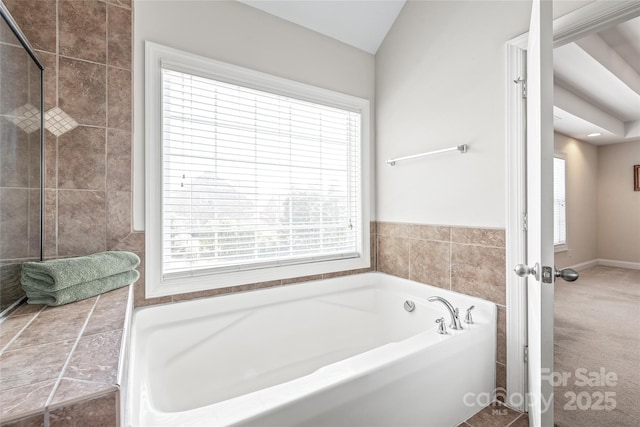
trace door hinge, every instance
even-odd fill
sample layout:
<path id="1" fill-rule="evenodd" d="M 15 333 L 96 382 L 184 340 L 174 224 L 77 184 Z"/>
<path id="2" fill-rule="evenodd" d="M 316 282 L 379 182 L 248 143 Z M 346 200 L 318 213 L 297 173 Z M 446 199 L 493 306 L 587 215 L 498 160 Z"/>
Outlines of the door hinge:
<path id="1" fill-rule="evenodd" d="M 524 359 L 524 363 L 528 363 L 528 346 L 524 346 L 524 353 L 523 351 Z"/>
<path id="2" fill-rule="evenodd" d="M 526 211 L 522 216 L 522 227 L 523 231 L 527 231 L 528 229 L 528 219 Z"/>
<path id="3" fill-rule="evenodd" d="M 515 84 L 522 83 L 521 87 L 522 93 L 522 98 L 527 98 L 527 86 L 526 79 L 521 78 L 523 77 L 518 77 L 514 82 Z"/>

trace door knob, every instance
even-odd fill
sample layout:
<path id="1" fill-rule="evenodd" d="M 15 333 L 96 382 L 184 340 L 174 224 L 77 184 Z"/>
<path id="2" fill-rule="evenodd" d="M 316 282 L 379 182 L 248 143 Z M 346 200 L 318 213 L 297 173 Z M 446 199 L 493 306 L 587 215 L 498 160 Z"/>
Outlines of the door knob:
<path id="1" fill-rule="evenodd" d="M 537 263 L 532 267 L 530 267 L 524 264 L 520 264 L 516 265 L 514 271 L 519 277 L 523 277 L 523 278 L 529 275 L 531 275 L 535 276 L 538 281 L 538 276 L 539 264 Z"/>
<path id="2" fill-rule="evenodd" d="M 555 277 L 558 278 L 558 277 L 568 282 L 572 282 L 577 280 L 579 278 L 579 274 L 576 270 L 569 268 L 559 270 L 555 269 Z"/>

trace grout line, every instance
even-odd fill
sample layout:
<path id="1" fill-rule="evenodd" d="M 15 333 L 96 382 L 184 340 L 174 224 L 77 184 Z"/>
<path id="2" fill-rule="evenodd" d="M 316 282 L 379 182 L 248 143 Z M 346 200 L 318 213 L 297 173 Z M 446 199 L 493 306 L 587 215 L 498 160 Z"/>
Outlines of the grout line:
<path id="1" fill-rule="evenodd" d="M 56 392 L 58 388 L 75 351 L 91 318 L 96 307 L 102 295 L 98 295 L 94 304 L 88 314 L 75 342 L 71 349 L 66 361 L 65 362 L 50 394 L 44 406 L 47 413 L 49 413 L 47 409 L 51 403 Z"/>
<path id="2" fill-rule="evenodd" d="M 55 13 L 56 15 L 55 19 L 56 23 L 56 44 L 55 48 L 56 62 L 56 95 L 55 106 L 59 108 L 59 82 L 60 66 L 59 68 L 60 50 L 59 45 L 60 45 L 59 22 L 59 2 L 60 1 L 56 0 L 56 9 Z"/>
<path id="3" fill-rule="evenodd" d="M 54 252 L 53 256 L 58 258 L 58 247 L 59 245 L 58 240 L 59 206 L 59 194 L 57 185 L 58 177 L 58 140 L 57 136 L 56 138 L 56 179 L 56 188 L 52 191 L 54 191 L 54 222 L 53 226 L 54 242 L 54 247 L 53 245 Z"/>
<path id="4" fill-rule="evenodd" d="M 450 227 L 449 232 L 449 284 L 449 290 L 453 290 L 452 283 L 452 275 L 453 277 L 452 270 L 453 265 L 452 262 L 452 249 L 453 245 L 452 238 L 452 231 L 453 227 Z"/>
<path id="5" fill-rule="evenodd" d="M 457 242 L 451 242 L 451 243 L 464 246 L 472 246 L 485 248 L 489 248 L 506 249 L 505 246 L 499 246 L 484 244 L 479 243 Z"/>
<path id="6" fill-rule="evenodd" d="M 57 136 L 53 136 L 55 139 L 55 176 L 53 186 L 54 184 L 54 216 L 53 233 L 54 237 L 53 252 L 52 256 L 58 257 L 58 250 L 59 244 L 58 240 L 59 210 L 59 195 L 58 191 L 59 171 L 59 139 Z M 56 28 L 55 59 L 56 76 L 55 77 L 55 107 L 59 107 L 60 64 L 60 42 L 59 19 L 59 0 L 56 0 L 55 13 L 56 14 L 55 21 Z M 48 427 L 48 417 L 45 421 L 45 427 Z"/>
<path id="7" fill-rule="evenodd" d="M 0 350 L 0 354 L 4 353 L 9 347 L 31 324 L 31 323 L 35 321 L 35 320 L 46 307 L 46 306 L 43 307 L 37 312 L 30 321 L 21 328 L 18 333 L 16 333 L 12 339 Z"/>
<path id="8" fill-rule="evenodd" d="M 111 250 L 110 246 L 109 237 L 109 208 L 110 206 L 108 188 L 108 177 L 109 173 L 108 162 L 108 152 L 109 146 L 108 135 L 108 131 L 105 127 L 104 134 L 104 178 L 104 190 L 105 194 L 104 203 L 104 237 L 105 248 L 107 251 Z M 108 101 L 106 109 L 108 118 Z"/>
<path id="9" fill-rule="evenodd" d="M 105 120 L 106 128 L 108 128 L 110 124 L 109 107 L 109 84 L 110 86 L 108 69 L 109 65 L 109 9 L 108 4 L 105 4 L 105 68 L 104 73 L 105 71 Z M 105 142 L 106 140 L 106 132 L 105 134 Z M 105 174 L 105 182 L 106 180 L 106 172 Z M 105 190 L 106 188 L 106 181 L 105 183 Z M 106 163 L 105 165 L 105 171 L 106 169 Z"/>
<path id="10" fill-rule="evenodd" d="M 436 242 L 447 243 L 451 243 L 451 241 L 449 240 L 443 240 L 427 238 L 411 237 L 398 237 L 400 238 L 408 240 L 423 241 Z M 394 236 L 386 236 L 389 237 L 396 237 Z"/>
<path id="11" fill-rule="evenodd" d="M 104 233 L 103 237 L 106 250 L 110 250 L 109 233 L 108 220 L 109 222 L 109 197 L 107 193 L 108 185 L 108 177 L 109 173 L 108 164 L 108 152 L 109 146 L 108 133 L 109 135 L 108 129 L 110 125 L 109 96 L 110 79 L 109 78 L 109 26 L 109 5 L 105 3 L 105 88 L 105 123 L 106 125 L 104 131 L 104 186 L 105 195 L 104 206 Z"/>
<path id="12" fill-rule="evenodd" d="M 0 188 L 3 190 L 34 190 L 34 188 L 29 187 L 11 186 L 4 186 Z M 26 257 L 25 259 L 26 259 L 30 257 Z M 1 260 L 4 261 L 5 259 Z"/>
<path id="13" fill-rule="evenodd" d="M 411 250 L 413 245 L 412 245 L 411 241 L 408 241 L 409 246 L 408 255 L 408 278 L 410 281 L 412 276 L 411 273 Z M 400 239 L 402 239 L 401 237 Z"/>
<path id="14" fill-rule="evenodd" d="M 93 381 L 80 379 L 63 376 L 62 375 L 62 379 L 64 379 L 68 381 L 79 382 L 89 384 L 97 384 L 110 386 L 114 384 L 112 384 L 105 382 L 97 381 Z"/>
<path id="15" fill-rule="evenodd" d="M 526 414 L 524 413 L 520 413 L 520 415 L 516 417 L 513 421 L 506 426 L 507 427 L 511 426 L 524 415 Z M 506 405 L 505 406 L 506 408 Z"/>
<path id="16" fill-rule="evenodd" d="M 120 128 L 116 127 L 109 127 L 106 125 L 95 125 L 82 123 L 78 122 L 78 127 L 82 127 L 98 129 L 102 129 L 115 130 L 123 132 L 127 132 L 132 133 L 131 129 Z M 106 96 L 105 99 L 106 101 Z M 76 129 L 75 127 L 74 130 Z"/>
<path id="17" fill-rule="evenodd" d="M 132 69 L 119 66 L 115 65 L 110 65 L 106 62 L 108 61 L 106 58 L 104 63 L 71 56 L 67 55 L 58 55 L 62 58 L 74 61 L 84 62 L 85 63 L 102 66 L 106 67 L 110 67 L 118 69 L 122 71 L 132 72 L 133 70 Z M 45 52 L 47 51 L 42 51 Z"/>
<path id="18" fill-rule="evenodd" d="M 60 188 L 59 191 L 65 191 L 65 192 L 69 191 L 88 192 L 97 192 L 106 193 L 106 191 L 97 189 L 86 189 L 66 188 Z M 128 193 L 128 191 L 124 191 L 122 192 Z"/>

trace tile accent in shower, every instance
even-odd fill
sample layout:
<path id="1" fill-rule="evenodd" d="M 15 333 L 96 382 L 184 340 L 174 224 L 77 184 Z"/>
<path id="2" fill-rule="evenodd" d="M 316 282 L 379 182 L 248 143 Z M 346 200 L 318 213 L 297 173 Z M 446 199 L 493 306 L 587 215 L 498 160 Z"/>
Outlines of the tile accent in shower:
<path id="1" fill-rule="evenodd" d="M 57 106 L 47 111 L 44 118 L 45 122 L 45 129 L 47 130 L 55 136 L 58 137 L 76 128 L 78 124 L 74 119 Z"/>
<path id="2" fill-rule="evenodd" d="M 40 128 L 39 111 L 36 107 L 28 103 L 13 110 L 8 113 L 8 120 L 28 134 L 35 132 Z"/>
<path id="3" fill-rule="evenodd" d="M 47 119 L 45 125 L 45 258 L 51 258 L 86 255 L 93 252 L 114 249 L 131 234 L 131 132 L 132 96 L 131 85 L 132 31 L 132 2 L 125 0 L 99 1 L 53 0 L 5 0 L 6 5 L 36 51 L 38 57 L 45 67 L 45 108 Z M 138 255 L 143 255 L 143 250 L 137 250 Z"/>

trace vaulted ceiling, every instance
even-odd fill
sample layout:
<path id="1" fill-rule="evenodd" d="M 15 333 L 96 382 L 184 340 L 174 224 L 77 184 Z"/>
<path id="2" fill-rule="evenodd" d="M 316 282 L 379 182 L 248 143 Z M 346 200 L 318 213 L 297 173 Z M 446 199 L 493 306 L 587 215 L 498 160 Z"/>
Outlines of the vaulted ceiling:
<path id="1" fill-rule="evenodd" d="M 640 139 L 640 17 L 585 37 L 575 42 L 556 48 L 554 52 L 554 111 L 556 131 L 597 145 L 629 141 Z M 328 36 L 370 53 L 375 54 L 404 5 L 406 0 L 365 1 L 297 0 L 238 0 L 248 5 Z M 598 136 L 587 136 L 598 132 Z"/>
<path id="2" fill-rule="evenodd" d="M 372 54 L 375 54 L 407 0 L 303 0 L 238 0 L 243 3 L 343 42 Z"/>

